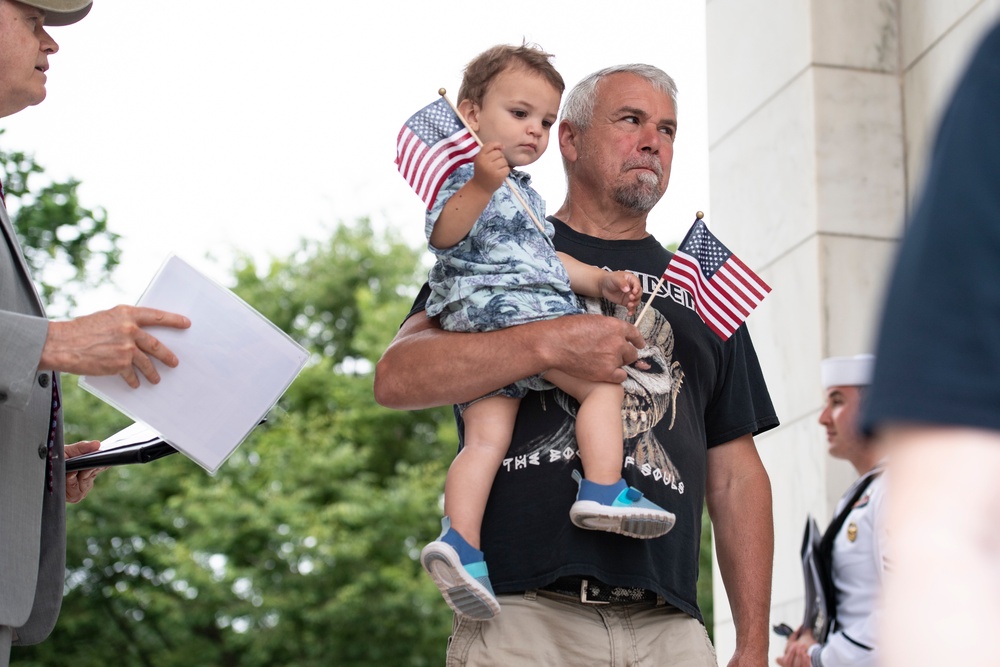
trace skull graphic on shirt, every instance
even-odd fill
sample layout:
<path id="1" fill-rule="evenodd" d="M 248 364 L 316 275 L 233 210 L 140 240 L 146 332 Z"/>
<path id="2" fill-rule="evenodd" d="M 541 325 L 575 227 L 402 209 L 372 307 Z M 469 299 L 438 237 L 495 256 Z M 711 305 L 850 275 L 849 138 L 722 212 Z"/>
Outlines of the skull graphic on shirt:
<path id="1" fill-rule="evenodd" d="M 674 335 L 672 326 L 658 310 L 650 309 L 638 327 L 647 345 L 639 351 L 639 360 L 626 368 L 627 378 L 623 385 L 625 394 L 622 409 L 626 457 L 631 457 L 639 467 L 646 466 L 660 473 L 674 485 L 682 484 L 681 475 L 652 429 L 666 419 L 669 431 L 675 424 L 677 399 L 683 385 L 684 373 L 679 362 L 673 360 Z M 577 401 L 558 389 L 554 391 L 556 403 L 567 412 L 567 421 L 555 435 L 534 443 L 531 449 L 536 452 L 576 447 L 573 423 L 578 405 Z M 625 308 L 602 299 L 580 298 L 581 304 L 587 313 L 604 315 L 629 320 Z"/>

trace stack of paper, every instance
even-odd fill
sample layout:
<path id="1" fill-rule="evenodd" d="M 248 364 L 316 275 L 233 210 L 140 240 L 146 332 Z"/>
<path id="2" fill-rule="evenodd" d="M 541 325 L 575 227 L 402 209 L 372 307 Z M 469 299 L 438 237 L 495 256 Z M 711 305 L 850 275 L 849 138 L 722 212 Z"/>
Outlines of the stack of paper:
<path id="1" fill-rule="evenodd" d="M 178 356 L 179 366 L 171 369 L 154 360 L 162 380 L 156 385 L 143 381 L 139 388 L 132 389 L 118 376 L 81 378 L 80 385 L 138 422 L 146 424 L 170 444 L 213 474 L 268 413 L 304 366 L 309 353 L 249 305 L 174 255 L 166 260 L 136 305 L 183 314 L 191 320 L 191 328 L 182 331 L 167 327 L 153 327 L 148 330 Z"/>

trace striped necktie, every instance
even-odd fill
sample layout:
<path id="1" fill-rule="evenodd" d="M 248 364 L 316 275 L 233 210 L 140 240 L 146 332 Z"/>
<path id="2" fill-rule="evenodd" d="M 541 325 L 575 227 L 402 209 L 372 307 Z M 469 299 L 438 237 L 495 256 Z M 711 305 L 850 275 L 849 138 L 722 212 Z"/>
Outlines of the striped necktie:
<path id="1" fill-rule="evenodd" d="M 55 373 L 53 372 L 51 376 L 52 390 L 52 404 L 50 414 L 50 426 L 47 444 L 47 460 L 46 469 L 47 487 L 50 494 L 54 492 L 54 479 L 53 458 L 56 454 L 54 450 L 58 431 L 59 413 L 61 406 L 61 400 Z"/>

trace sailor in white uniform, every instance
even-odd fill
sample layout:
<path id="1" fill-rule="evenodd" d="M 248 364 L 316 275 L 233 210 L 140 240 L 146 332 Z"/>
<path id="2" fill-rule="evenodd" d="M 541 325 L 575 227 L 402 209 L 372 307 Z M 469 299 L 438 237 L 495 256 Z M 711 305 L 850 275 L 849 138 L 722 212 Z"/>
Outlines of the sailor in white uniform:
<path id="1" fill-rule="evenodd" d="M 859 430 L 858 418 L 865 389 L 870 382 L 874 358 L 870 354 L 851 357 L 836 357 L 823 360 L 821 368 L 822 383 L 826 392 L 826 404 L 818 422 L 826 429 L 830 455 L 850 462 L 861 477 L 842 495 L 819 549 L 819 563 L 826 568 L 828 592 L 828 613 L 832 620 L 824 636 L 816 636 L 812 627 L 802 626 L 790 636 L 784 654 L 776 660 L 781 667 L 864 667 L 877 665 L 876 634 L 879 616 L 879 596 L 886 565 L 885 496 L 884 453 L 877 443 L 864 437 Z"/>

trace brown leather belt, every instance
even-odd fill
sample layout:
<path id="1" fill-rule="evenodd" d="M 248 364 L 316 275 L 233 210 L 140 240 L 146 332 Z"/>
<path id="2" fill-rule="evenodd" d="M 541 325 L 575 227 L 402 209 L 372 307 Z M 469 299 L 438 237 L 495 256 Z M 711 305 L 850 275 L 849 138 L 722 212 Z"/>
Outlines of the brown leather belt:
<path id="1" fill-rule="evenodd" d="M 572 577 L 562 577 L 552 583 L 539 589 L 545 591 L 576 598 L 583 604 L 637 603 L 644 602 L 656 602 L 660 599 L 656 592 L 644 588 L 613 586 L 592 578 Z"/>

